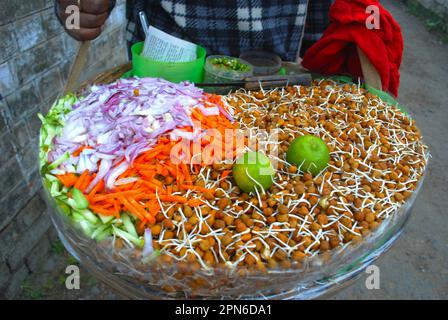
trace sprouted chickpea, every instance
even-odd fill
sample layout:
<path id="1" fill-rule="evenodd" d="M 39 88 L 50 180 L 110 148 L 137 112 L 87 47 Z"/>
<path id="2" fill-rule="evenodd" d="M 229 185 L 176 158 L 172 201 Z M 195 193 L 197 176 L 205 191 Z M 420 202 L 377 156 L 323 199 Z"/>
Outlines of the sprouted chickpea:
<path id="1" fill-rule="evenodd" d="M 242 89 L 223 98 L 224 102 L 233 112 L 240 129 L 255 131 L 276 129 L 278 141 L 259 142 L 259 147 L 278 153 L 270 153 L 271 160 L 277 165 L 274 183 L 265 193 L 243 193 L 234 183 L 231 174 L 221 179 L 223 172 L 232 168 L 228 163 L 219 163 L 204 167 L 194 175 L 194 186 L 216 191 L 203 193 L 187 191 L 191 195 L 197 193 L 197 198 L 203 199 L 202 205 L 191 207 L 185 204 L 176 208 L 177 215 L 167 218 L 162 216 L 152 228 L 153 236 L 160 245 L 161 253 L 177 261 L 184 261 L 204 269 L 219 265 L 234 268 L 244 266 L 258 270 L 288 268 L 314 255 L 344 246 L 348 243 L 362 241 L 362 237 L 377 229 L 381 221 L 396 213 L 398 208 L 411 196 L 424 172 L 429 155 L 414 121 L 397 108 L 389 105 L 356 85 L 339 85 L 330 81 L 320 81 L 309 87 L 301 86 L 251 92 Z M 289 144 L 293 139 L 306 134 L 316 135 L 325 141 L 329 148 L 331 157 L 328 167 L 317 176 L 301 172 L 300 167 L 288 164 L 285 159 Z"/>

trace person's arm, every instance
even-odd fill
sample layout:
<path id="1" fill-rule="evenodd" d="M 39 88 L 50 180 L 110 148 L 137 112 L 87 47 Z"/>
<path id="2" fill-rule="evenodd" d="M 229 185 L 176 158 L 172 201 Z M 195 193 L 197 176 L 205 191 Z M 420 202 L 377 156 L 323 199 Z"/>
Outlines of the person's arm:
<path id="1" fill-rule="evenodd" d="M 76 30 L 67 30 L 65 24 L 68 14 L 65 12 L 68 5 L 78 5 L 78 0 L 55 0 L 55 12 L 60 22 L 68 34 L 77 40 L 82 41 L 92 40 L 96 38 L 101 34 L 103 26 L 115 5 L 116 0 L 80 0 L 80 28 Z"/>

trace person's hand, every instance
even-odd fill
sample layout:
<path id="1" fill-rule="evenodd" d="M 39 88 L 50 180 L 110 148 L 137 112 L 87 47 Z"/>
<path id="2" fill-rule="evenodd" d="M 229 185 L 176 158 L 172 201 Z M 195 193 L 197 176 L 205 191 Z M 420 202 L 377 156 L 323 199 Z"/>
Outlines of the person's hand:
<path id="1" fill-rule="evenodd" d="M 58 4 L 57 10 L 57 14 L 61 20 L 65 29 L 68 34 L 77 40 L 84 41 L 92 40 L 98 37 L 102 31 L 102 27 L 108 18 L 109 10 L 109 0 L 83 0 L 79 1 L 75 0 L 56 0 Z M 72 5 L 76 5 L 80 4 L 80 28 L 69 30 L 66 27 L 65 22 L 69 14 L 66 13 L 67 6 Z"/>

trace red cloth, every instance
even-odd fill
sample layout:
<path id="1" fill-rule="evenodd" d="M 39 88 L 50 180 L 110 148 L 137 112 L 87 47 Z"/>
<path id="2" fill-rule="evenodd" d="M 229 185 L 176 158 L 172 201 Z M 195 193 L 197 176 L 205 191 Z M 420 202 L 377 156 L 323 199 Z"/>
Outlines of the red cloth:
<path id="1" fill-rule="evenodd" d="M 349 74 L 356 78 L 362 77 L 362 70 L 357 52 L 356 45 L 362 50 L 379 73 L 382 81 L 383 89 L 397 96 L 400 78 L 399 69 L 402 60 L 403 46 L 403 40 L 400 27 L 390 13 L 376 0 L 336 0 L 330 10 L 330 25 L 319 41 L 306 51 L 302 64 L 305 68 L 323 75 Z M 373 29 L 369 30 L 366 26 L 366 21 L 371 13 L 366 13 L 366 9 L 370 4 L 379 7 L 380 17 L 380 29 Z"/>

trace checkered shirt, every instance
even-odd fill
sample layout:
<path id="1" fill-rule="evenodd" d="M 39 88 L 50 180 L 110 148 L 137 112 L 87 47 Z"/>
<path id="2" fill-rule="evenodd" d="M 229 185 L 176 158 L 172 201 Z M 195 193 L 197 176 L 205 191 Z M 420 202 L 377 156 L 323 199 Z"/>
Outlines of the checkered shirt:
<path id="1" fill-rule="evenodd" d="M 143 40 L 144 36 L 137 13 L 142 10 L 146 12 L 150 24 L 168 33 L 181 38 L 204 46 L 209 54 L 222 54 L 236 56 L 245 51 L 260 49 L 276 53 L 287 61 L 295 61 L 301 48 L 302 54 L 310 46 L 319 39 L 329 22 L 328 12 L 333 0 L 197 0 L 127 0 L 127 39 L 130 44 Z"/>

